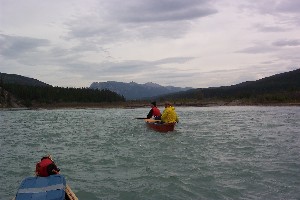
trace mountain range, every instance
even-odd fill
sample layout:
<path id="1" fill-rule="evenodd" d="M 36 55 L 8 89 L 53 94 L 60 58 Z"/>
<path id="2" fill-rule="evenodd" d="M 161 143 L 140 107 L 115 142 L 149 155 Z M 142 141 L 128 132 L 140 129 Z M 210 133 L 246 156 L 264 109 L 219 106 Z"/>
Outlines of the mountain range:
<path id="1" fill-rule="evenodd" d="M 158 84 L 152 83 L 139 84 L 134 82 L 127 83 L 111 81 L 105 82 L 95 82 L 91 84 L 90 88 L 64 88 L 54 87 L 46 83 L 40 81 L 36 79 L 14 74 L 0 73 L 0 107 L 8 107 L 15 103 L 16 107 L 21 104 L 26 105 L 30 105 L 36 103 L 44 103 L 49 104 L 58 102 L 63 103 L 78 102 L 82 103 L 109 102 L 123 102 L 127 100 L 154 100 L 163 101 L 168 100 L 184 105 L 207 105 L 216 103 L 220 105 L 253 105 L 262 104 L 267 105 L 280 103 L 287 104 L 291 104 L 300 105 L 300 69 L 295 70 L 278 74 L 255 81 L 247 81 L 236 85 L 228 86 L 205 88 L 182 88 L 169 86 L 165 87 Z M 230 104 L 235 102 L 240 102 L 237 104 Z"/>
<path id="2" fill-rule="evenodd" d="M 133 82 L 128 83 L 122 82 L 110 81 L 105 82 L 94 82 L 90 85 L 89 89 L 96 89 L 103 90 L 107 89 L 116 93 L 123 96 L 127 100 L 135 100 L 149 98 L 156 96 L 164 95 L 189 90 L 194 88 L 189 87 L 183 88 L 179 87 L 167 86 L 162 86 L 158 84 L 150 82 L 144 84 L 140 84 Z M 6 84 L 15 84 L 31 86 L 52 87 L 52 86 L 48 84 L 33 78 L 26 77 L 21 75 L 13 74 L 0 73 L 1 81 Z"/>
<path id="3" fill-rule="evenodd" d="M 185 87 L 185 88 L 170 86 L 162 86 L 158 84 L 150 82 L 144 84 L 140 84 L 133 82 L 128 83 L 112 81 L 109 81 L 105 82 L 93 82 L 90 86 L 91 89 L 107 89 L 117 93 L 118 94 L 123 96 L 128 100 L 137 100 L 151 98 L 151 97 L 164 95 L 174 93 L 185 91 L 192 89 L 191 87 Z"/>

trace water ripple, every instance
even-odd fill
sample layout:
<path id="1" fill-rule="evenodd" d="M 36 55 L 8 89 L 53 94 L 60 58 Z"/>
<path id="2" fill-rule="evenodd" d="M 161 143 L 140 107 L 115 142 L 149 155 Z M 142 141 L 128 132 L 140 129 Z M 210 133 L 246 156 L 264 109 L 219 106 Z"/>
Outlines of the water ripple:
<path id="1" fill-rule="evenodd" d="M 10 199 L 15 193 L 21 181 L 24 177 L 33 175 L 35 164 L 42 155 L 51 153 L 74 191 L 79 198 L 92 200 L 101 199 L 298 199 L 300 195 L 300 154 L 300 109 L 296 107 L 233 107 L 189 108 L 178 107 L 177 110 L 180 117 L 180 122 L 172 134 L 164 134 L 153 131 L 147 128 L 142 120 L 136 120 L 135 117 L 144 116 L 149 110 L 144 108 L 134 109 L 81 109 L 0 111 L 0 133 L 1 161 L 0 166 L 3 172 L 0 176 L 0 188 L 5 188 L 0 193 L 0 199 Z"/>

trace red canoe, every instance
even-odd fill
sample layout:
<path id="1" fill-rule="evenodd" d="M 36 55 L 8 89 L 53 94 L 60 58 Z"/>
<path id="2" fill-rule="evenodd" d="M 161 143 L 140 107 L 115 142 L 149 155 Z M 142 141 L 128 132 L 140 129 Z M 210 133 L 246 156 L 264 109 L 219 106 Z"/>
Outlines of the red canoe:
<path id="1" fill-rule="evenodd" d="M 145 118 L 146 125 L 150 128 L 156 131 L 161 132 L 165 132 L 174 131 L 175 123 L 160 123 L 160 120 L 146 119 Z"/>

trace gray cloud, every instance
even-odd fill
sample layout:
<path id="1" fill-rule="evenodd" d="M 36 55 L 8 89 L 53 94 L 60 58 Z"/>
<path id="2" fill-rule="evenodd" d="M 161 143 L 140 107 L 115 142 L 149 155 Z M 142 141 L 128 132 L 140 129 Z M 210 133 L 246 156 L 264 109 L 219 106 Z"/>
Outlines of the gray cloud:
<path id="1" fill-rule="evenodd" d="M 271 75 L 278 72 L 287 70 L 287 66 L 294 66 L 299 63 L 299 41 L 295 36 L 299 35 L 300 16 L 299 1 L 293 0 L 236 1 L 228 0 L 220 1 L 210 0 L 99 0 L 49 1 L 45 2 L 37 1 L 20 2 L 16 0 L 5 0 L 5 8 L 1 8 L 0 51 L 1 69 L 8 73 L 12 72 L 37 78 L 54 85 L 69 86 L 85 86 L 94 81 L 107 81 L 111 80 L 128 82 L 133 81 L 141 83 L 150 81 L 165 85 L 204 87 L 234 84 L 246 80 L 254 80 L 258 77 Z M 257 56 L 259 60 L 253 60 Z M 236 65 L 241 66 L 234 69 Z M 195 59 L 199 57 L 204 59 Z"/>
<path id="2" fill-rule="evenodd" d="M 15 36 L 11 36 L 3 34 L 0 34 L 1 47 L 0 51 L 1 55 L 7 58 L 13 59 L 18 57 L 22 55 L 37 51 L 39 47 L 45 47 L 49 46 L 50 42 L 48 40 L 44 39 L 39 39 L 27 37 Z"/>
<path id="3" fill-rule="evenodd" d="M 111 40 L 117 36 L 118 34 L 123 35 L 124 35 L 122 26 L 119 24 L 115 24 L 111 22 L 103 20 L 101 16 L 95 15 L 91 15 L 83 17 L 71 21 L 65 24 L 69 27 L 70 30 L 70 34 L 75 37 L 82 38 L 94 37 L 96 36 L 102 39 L 103 40 L 107 38 Z"/>
<path id="4" fill-rule="evenodd" d="M 282 46 L 280 47 L 285 46 L 300 46 L 300 40 L 296 40 L 297 39 L 293 40 L 279 40 L 273 43 L 274 46 Z"/>
<path id="5" fill-rule="evenodd" d="M 167 58 L 151 62 L 152 63 L 156 65 L 165 64 L 170 64 L 175 63 L 180 64 L 188 62 L 190 60 L 196 59 L 193 57 L 173 57 L 171 58 Z"/>
<path id="6" fill-rule="evenodd" d="M 283 28 L 284 27 L 274 26 L 270 26 L 261 24 L 257 24 L 255 28 L 260 31 L 263 32 L 283 32 L 288 30 Z"/>
<path id="7" fill-rule="evenodd" d="M 294 13 L 298 13 L 299 15 L 300 11 L 300 1 L 296 0 L 282 0 L 277 4 L 272 4 L 275 6 L 275 10 L 279 12 Z"/>
<path id="8" fill-rule="evenodd" d="M 104 81 L 114 80 L 125 81 L 134 81 L 132 80 L 143 82 L 144 80 L 148 80 L 150 72 L 153 79 L 154 77 L 158 79 L 166 74 L 166 79 L 171 79 L 181 75 L 178 69 L 170 67 L 164 68 L 159 65 L 164 64 L 169 64 L 182 63 L 186 62 L 192 58 L 186 58 L 180 57 L 168 58 L 160 60 L 154 61 L 130 60 L 119 62 L 111 62 L 93 63 L 82 61 L 74 56 L 71 57 L 63 57 L 53 61 L 48 61 L 48 64 L 59 66 L 59 73 L 63 73 L 76 76 L 80 75 L 81 79 L 88 82 L 99 81 L 103 80 Z M 175 73 L 169 77 L 172 72 Z"/>
<path id="9" fill-rule="evenodd" d="M 282 61 L 286 61 L 288 66 L 298 66 L 299 69 L 300 67 L 299 65 L 300 61 L 300 53 L 299 55 L 300 48 L 298 47 L 292 47 L 290 48 L 284 48 L 280 53 L 276 54 L 277 62 Z"/>
<path id="10" fill-rule="evenodd" d="M 145 0 L 141 1 L 137 0 L 124 1 L 118 0 L 100 2 L 95 12 L 87 15 L 84 18 L 76 19 L 66 23 L 70 30 L 69 35 L 70 38 L 93 38 L 97 37 L 99 43 L 107 44 L 106 43 L 121 41 L 160 37 L 165 38 L 178 38 L 187 32 L 190 27 L 189 21 L 217 13 L 217 10 L 210 4 L 208 0 L 188 0 L 184 1 L 178 0 L 160 0 L 162 1 Z"/>
<path id="11" fill-rule="evenodd" d="M 262 13 L 266 14 L 277 15 L 281 13 L 299 13 L 300 11 L 300 5 L 299 1 L 295 0 L 276 0 L 278 1 L 270 0 L 266 0 L 262 1 L 246 1 L 242 3 L 241 4 L 241 8 L 244 9 L 251 9 L 256 10 Z"/>
<path id="12" fill-rule="evenodd" d="M 235 53 L 242 53 L 257 54 L 268 53 L 276 51 L 276 49 L 273 49 L 275 48 L 267 45 L 255 45 L 257 46 L 248 47 L 238 51 Z"/>
<path id="13" fill-rule="evenodd" d="M 123 1 L 117 0 L 113 0 L 108 3 L 104 4 L 106 9 L 110 10 L 109 17 L 121 22 L 139 23 L 142 22 L 157 22 L 189 20 L 213 14 L 218 11 L 210 5 L 208 0 L 184 0 L 186 1 L 178 0 L 159 0 L 161 1 L 145 0 L 141 1 L 137 0 Z"/>
<path id="14" fill-rule="evenodd" d="M 44 39 L 40 39 L 29 37 L 17 36 L 13 36 L 2 34 L 0 34 L 0 41 L 1 45 L 0 50 L 0 55 L 5 59 L 15 60 L 13 61 L 22 65 L 33 66 L 38 66 L 42 68 L 46 66 L 60 66 L 80 59 L 81 56 L 77 56 L 83 52 L 83 51 L 78 52 L 52 45 L 49 40 Z"/>
<path id="15" fill-rule="evenodd" d="M 260 14 L 265 15 L 267 14 L 273 18 L 278 27 L 285 28 L 283 29 L 290 28 L 295 28 L 295 25 L 300 27 L 300 1 L 296 0 L 276 0 L 278 1 L 270 0 L 265 0 L 261 1 L 245 1 L 240 4 L 240 9 L 247 12 L 251 11 L 254 13 L 256 12 Z"/>
<path id="16" fill-rule="evenodd" d="M 100 69 L 102 73 L 117 73 L 122 74 L 131 73 L 144 73 L 144 72 L 148 74 L 149 70 L 151 70 L 151 73 L 160 72 L 164 71 L 164 70 L 168 71 L 169 69 L 170 68 L 165 69 L 159 65 L 166 64 L 176 64 L 180 63 L 180 64 L 188 62 L 188 61 L 193 59 L 194 58 L 184 57 L 173 57 L 171 58 L 167 58 L 159 60 L 151 61 L 147 61 L 131 60 L 120 62 L 107 62 L 101 63 L 98 67 L 99 71 Z"/>

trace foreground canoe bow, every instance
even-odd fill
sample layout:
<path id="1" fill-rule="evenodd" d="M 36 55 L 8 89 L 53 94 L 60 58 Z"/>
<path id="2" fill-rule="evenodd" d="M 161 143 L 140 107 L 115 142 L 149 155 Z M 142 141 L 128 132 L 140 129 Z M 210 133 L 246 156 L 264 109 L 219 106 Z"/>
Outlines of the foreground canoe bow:
<path id="1" fill-rule="evenodd" d="M 24 179 L 20 185 L 17 193 L 15 198 L 12 200 L 68 200 L 78 200 L 78 199 L 71 189 L 66 183 L 66 181 L 63 175 L 53 175 L 46 177 L 28 177 Z"/>
<path id="2" fill-rule="evenodd" d="M 175 125 L 177 123 L 161 123 L 161 120 L 145 119 L 145 120 L 147 127 L 148 127 L 156 131 L 161 132 L 165 132 L 174 131 Z"/>
<path id="3" fill-rule="evenodd" d="M 65 196 L 66 200 L 78 200 L 77 196 L 75 194 L 71 189 L 68 184 L 67 186 L 66 184 L 66 191 L 65 189 L 66 195 Z"/>

